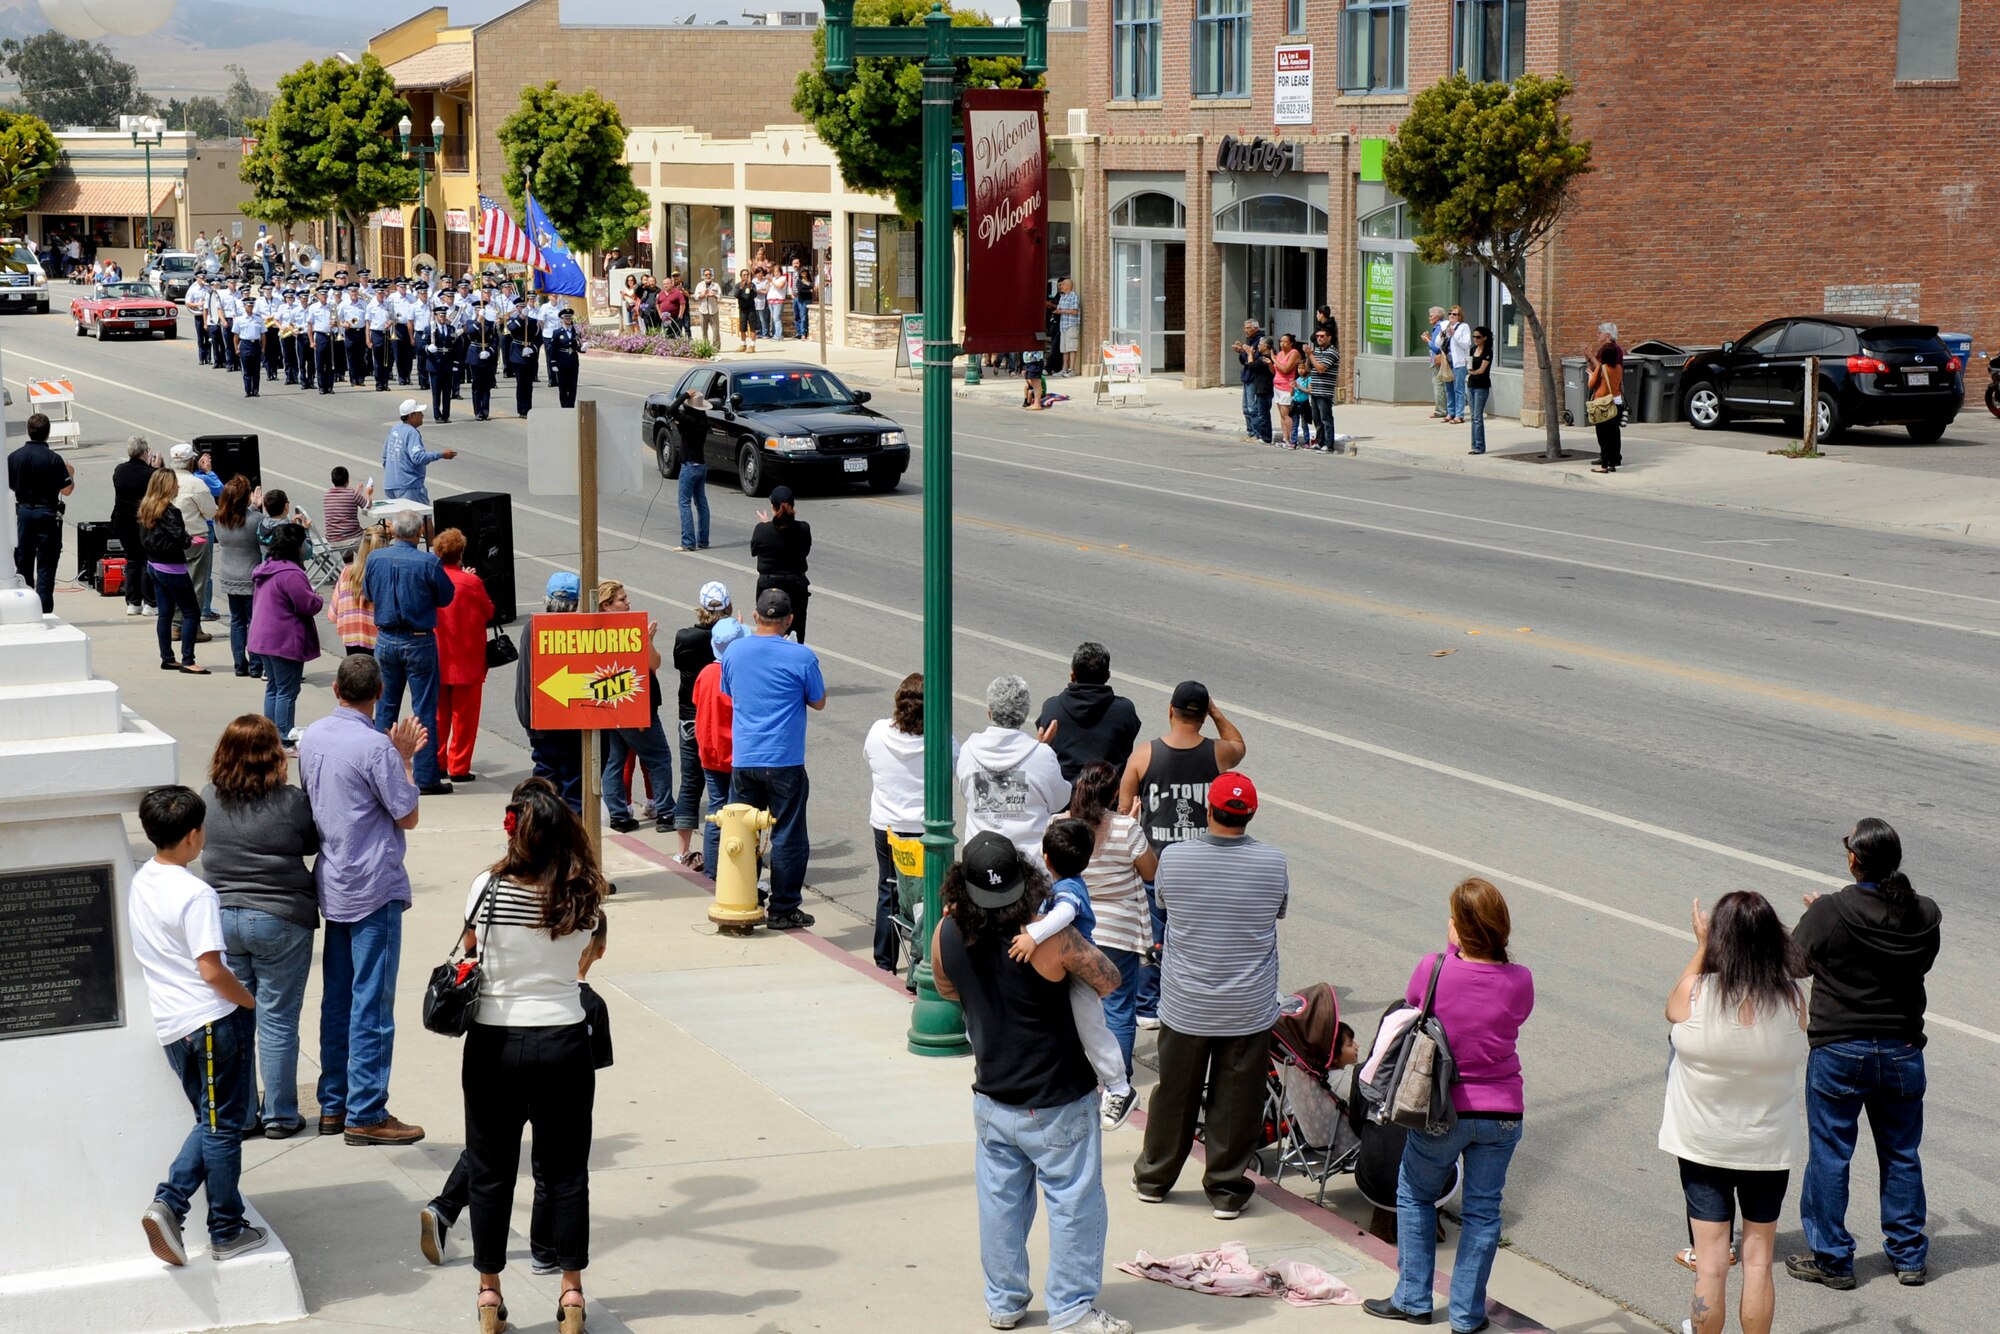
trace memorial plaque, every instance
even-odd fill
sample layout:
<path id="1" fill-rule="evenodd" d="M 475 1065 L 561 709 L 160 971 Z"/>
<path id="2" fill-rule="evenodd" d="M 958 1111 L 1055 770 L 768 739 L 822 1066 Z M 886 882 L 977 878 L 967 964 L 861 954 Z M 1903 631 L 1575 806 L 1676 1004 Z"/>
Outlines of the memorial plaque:
<path id="1" fill-rule="evenodd" d="M 121 1022 L 113 867 L 108 864 L 41 869 L 0 874 L 0 1039 L 118 1026 Z"/>

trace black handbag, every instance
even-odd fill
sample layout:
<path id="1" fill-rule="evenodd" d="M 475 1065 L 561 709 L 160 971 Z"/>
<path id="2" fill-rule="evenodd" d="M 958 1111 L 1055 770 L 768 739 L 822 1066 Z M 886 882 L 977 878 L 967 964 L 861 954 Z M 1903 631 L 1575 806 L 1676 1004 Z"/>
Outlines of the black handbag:
<path id="1" fill-rule="evenodd" d="M 489 670 L 517 662 L 519 656 L 517 648 L 511 639 L 496 621 L 489 625 L 490 636 L 485 645 L 485 662 Z"/>
<path id="2" fill-rule="evenodd" d="M 447 960 L 433 969 L 425 990 L 422 1009 L 422 1021 L 427 1030 L 449 1037 L 463 1037 L 470 1027 L 483 982 L 483 971 L 476 951 L 468 953 L 464 949 L 464 934 L 472 928 L 473 917 L 481 906 L 475 902 L 473 913 L 469 913 Z M 485 910 L 481 925 L 489 934 L 497 901 L 496 878 L 489 873 L 482 895 Z"/>

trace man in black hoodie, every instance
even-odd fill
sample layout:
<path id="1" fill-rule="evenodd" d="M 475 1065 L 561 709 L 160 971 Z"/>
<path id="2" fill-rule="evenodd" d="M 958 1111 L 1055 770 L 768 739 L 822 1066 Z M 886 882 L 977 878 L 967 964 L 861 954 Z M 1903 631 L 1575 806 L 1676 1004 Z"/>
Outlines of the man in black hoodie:
<path id="1" fill-rule="evenodd" d="M 1110 657 L 1104 645 L 1086 641 L 1073 653 L 1071 681 L 1062 693 L 1045 701 L 1036 725 L 1037 733 L 1045 732 L 1052 721 L 1058 725 L 1048 742 L 1057 755 L 1064 779 L 1073 782 L 1085 766 L 1102 760 L 1122 772 L 1142 726 L 1134 705 L 1109 687 Z"/>

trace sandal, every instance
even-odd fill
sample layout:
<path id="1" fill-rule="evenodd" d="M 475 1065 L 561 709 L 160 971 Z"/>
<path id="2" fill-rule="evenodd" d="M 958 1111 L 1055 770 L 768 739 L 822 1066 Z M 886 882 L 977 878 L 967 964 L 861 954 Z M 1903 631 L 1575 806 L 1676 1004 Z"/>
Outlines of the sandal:
<path id="1" fill-rule="evenodd" d="M 480 1334 L 500 1334 L 509 1329 L 507 1309 L 503 1298 L 493 1303 L 477 1302 L 476 1312 L 479 1323 Z M 481 1298 L 489 1291 L 499 1298 L 500 1294 L 498 1289 L 480 1289 Z"/>
<path id="2" fill-rule="evenodd" d="M 696 873 L 705 873 L 705 863 L 702 851 L 691 849 L 688 853 L 678 859 L 684 868 Z"/>
<path id="3" fill-rule="evenodd" d="M 1683 1248 L 1673 1256 L 1676 1263 L 1692 1271 L 1697 1269 L 1695 1248 L 1691 1245 Z M 1739 1255 L 1736 1247 L 1733 1245 L 1729 1248 L 1730 1264 L 1734 1268 L 1739 1262 Z"/>
<path id="4" fill-rule="evenodd" d="M 557 1310 L 557 1323 L 559 1334 L 583 1334 L 586 1322 L 586 1314 L 582 1290 L 577 1288 L 565 1288 L 562 1293 Z M 573 1293 L 579 1297 L 578 1303 L 570 1305 L 560 1301 Z"/>

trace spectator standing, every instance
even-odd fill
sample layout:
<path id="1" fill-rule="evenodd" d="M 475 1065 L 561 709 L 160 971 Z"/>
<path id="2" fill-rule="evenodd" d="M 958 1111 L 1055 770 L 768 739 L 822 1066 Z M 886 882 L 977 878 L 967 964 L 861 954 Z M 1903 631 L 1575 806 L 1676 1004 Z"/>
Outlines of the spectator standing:
<path id="1" fill-rule="evenodd" d="M 137 514 L 143 549 L 153 583 L 157 607 L 156 626 L 162 669 L 194 674 L 209 674 L 195 662 L 195 647 L 200 638 L 199 607 L 190 573 L 187 550 L 190 540 L 178 503 L 178 482 L 176 472 L 163 468 L 154 473 Z M 173 627 L 178 617 L 181 628 L 181 658 L 177 664 L 172 653 Z"/>
<path id="2" fill-rule="evenodd" d="M 1071 785 L 1063 777 L 1060 762 L 1045 738 L 1059 731 L 1059 723 L 1051 723 L 1034 736 L 1022 730 L 1030 705 L 1029 683 L 1016 674 L 993 679 L 984 695 L 990 726 L 969 736 L 958 756 L 954 769 L 966 806 L 965 828 L 968 835 L 989 830 L 1008 838 L 1032 862 L 1039 861 L 1043 835 L 1051 819 L 1068 805 Z"/>
<path id="3" fill-rule="evenodd" d="M 1207 827 L 1198 837 L 1167 847 L 1159 855 L 1155 893 L 1169 920 L 1163 956 L 1157 1057 L 1160 1077 L 1149 1103 L 1144 1147 L 1134 1169 L 1135 1190 L 1143 1202 L 1160 1203 L 1177 1182 L 1199 1124 L 1205 1147 L 1204 1187 L 1217 1220 L 1238 1218 L 1254 1190 L 1246 1174 L 1259 1144 L 1271 1029 L 1279 1014 L 1277 923 L 1288 907 L 1288 863 L 1282 852 L 1247 835 L 1259 798 L 1249 777 L 1229 771 L 1209 785 Z"/>
<path id="4" fill-rule="evenodd" d="M 694 624 L 677 631 L 672 648 L 673 665 L 678 675 L 677 705 L 679 781 L 670 823 L 678 838 L 677 861 L 697 872 L 707 868 L 706 856 L 692 851 L 693 835 L 702 822 L 703 772 L 697 730 L 696 684 L 704 669 L 715 662 L 712 635 L 714 624 L 731 615 L 731 600 L 727 586 L 718 581 L 709 581 L 698 591 Z M 669 818 L 656 802 L 655 813 L 656 832 L 667 832 Z"/>
<path id="5" fill-rule="evenodd" d="M 807 817 L 809 782 L 805 764 L 806 709 L 824 710 L 827 695 L 817 656 L 808 648 L 785 637 L 794 620 L 789 596 L 780 588 L 762 590 L 756 604 L 755 633 L 733 646 L 721 663 L 720 688 L 732 701 L 733 768 L 730 800 L 770 811 L 772 818 L 767 926 L 781 931 L 812 926 L 815 918 L 802 910 L 802 889 L 810 853 Z"/>
<path id="6" fill-rule="evenodd" d="M 1057 724 L 1047 742 L 1058 758 L 1064 780 L 1073 782 L 1085 766 L 1100 761 L 1110 763 L 1115 773 L 1124 769 L 1142 725 L 1132 701 L 1115 693 L 1109 684 L 1110 658 L 1104 644 L 1086 640 L 1073 653 L 1070 680 L 1062 692 L 1045 701 L 1035 724 L 1038 734 Z"/>
<path id="7" fill-rule="evenodd" d="M 273 722 L 288 745 L 296 744 L 300 736 L 294 720 L 305 664 L 318 658 L 320 651 L 316 618 L 324 603 L 309 581 L 301 565 L 306 532 L 300 525 L 288 523 L 274 529 L 267 559 L 255 569 L 252 618 L 247 647 L 263 663 L 265 678 L 265 715 Z"/>
<path id="8" fill-rule="evenodd" d="M 1471 446 L 1468 453 L 1477 456 L 1486 453 L 1485 412 L 1491 389 L 1491 371 L 1493 356 L 1491 331 L 1483 325 L 1471 330 L 1472 346 L 1465 372 L 1468 401 L 1466 412 L 1471 425 Z"/>
<path id="9" fill-rule="evenodd" d="M 1622 463 L 1622 440 L 1621 425 L 1624 353 L 1617 341 L 1617 327 L 1606 321 L 1598 326 L 1598 338 L 1586 355 L 1588 378 L 1587 398 L 1592 399 L 1610 395 L 1617 410 L 1593 427 L 1600 450 L 1600 461 L 1591 471 L 1601 473 L 1615 472 Z"/>
<path id="10" fill-rule="evenodd" d="M 456 458 L 455 450 L 430 451 L 425 448 L 421 433 L 424 409 L 415 399 L 404 399 L 399 406 L 399 420 L 386 437 L 383 454 L 383 482 L 388 499 L 405 499 L 428 505 L 427 470 L 432 463 Z"/>
<path id="11" fill-rule="evenodd" d="M 1337 399 L 1340 352 L 1331 326 L 1324 324 L 1314 330 L 1312 342 L 1305 352 L 1307 366 L 1306 391 L 1312 422 L 1312 446 L 1320 452 L 1342 453 L 1335 426 L 1335 408 Z"/>
<path id="12" fill-rule="evenodd" d="M 1304 369 L 1304 358 L 1295 338 L 1288 332 L 1279 336 L 1276 350 L 1272 357 L 1272 379 L 1273 403 L 1276 415 L 1278 444 L 1286 448 L 1295 448 L 1297 444 L 1294 432 L 1294 396 Z"/>
<path id="13" fill-rule="evenodd" d="M 1461 309 L 1456 305 L 1451 308 L 1445 324 L 1444 333 L 1446 360 L 1451 373 L 1452 381 L 1448 402 L 1448 420 L 1456 424 L 1465 424 L 1467 412 L 1467 386 L 1472 339 L 1470 330 L 1464 321 Z"/>
<path id="14" fill-rule="evenodd" d="M 672 756 L 659 715 L 664 700 L 658 676 L 663 659 L 656 643 L 658 624 L 649 618 L 647 624 L 649 719 L 645 728 L 614 728 L 599 733 L 603 743 L 601 786 L 612 830 L 628 833 L 640 827 L 630 808 L 630 788 L 626 773 L 628 758 L 636 756 L 659 811 L 669 811 L 669 794 L 675 793 Z M 629 596 L 621 581 L 601 580 L 596 593 L 597 606 L 601 612 L 631 612 Z M 656 831 L 663 818 L 656 815 Z"/>
<path id="15" fill-rule="evenodd" d="M 659 294 L 657 306 L 665 333 L 673 338 L 686 337 L 689 330 L 688 310 L 690 293 L 683 287 L 680 274 L 676 271 L 670 277 L 668 286 Z"/>
<path id="16" fill-rule="evenodd" d="M 721 686 L 721 660 L 727 648 L 749 634 L 742 621 L 729 617 L 717 621 L 711 630 L 711 649 L 716 659 L 699 672 L 694 691 L 698 756 L 707 793 L 707 805 L 703 821 L 703 868 L 711 878 L 715 877 L 720 834 L 719 825 L 706 820 L 728 803 L 733 780 L 733 702 Z"/>
<path id="17" fill-rule="evenodd" d="M 150 577 L 143 553 L 137 513 L 153 475 L 158 469 L 157 457 L 144 437 L 133 436 L 127 441 L 127 459 L 112 471 L 114 501 L 110 520 L 126 561 L 123 594 L 128 617 L 151 613 L 153 600 Z"/>
<path id="18" fill-rule="evenodd" d="M 713 269 L 704 267 L 691 295 L 698 327 L 697 338 L 719 351 L 721 347 L 720 324 L 720 310 L 723 293 L 720 283 L 716 281 Z"/>
<path id="19" fill-rule="evenodd" d="M 1693 1243 L 1697 1281 L 1687 1324 L 1693 1334 L 1723 1334 L 1732 1224 L 1740 1207 L 1743 1221 L 1740 1327 L 1747 1334 L 1769 1334 L 1775 1299 L 1772 1276 L 1775 1235 L 1790 1173 L 1806 1159 L 1798 1078 L 1807 1058 L 1804 998 L 1794 979 L 1801 975 L 1797 953 L 1770 903 L 1755 891 L 1725 894 L 1708 918 L 1694 905 L 1695 952 L 1666 1001 L 1674 1058 L 1669 1065 L 1659 1147 L 1677 1158 Z"/>
<path id="20" fill-rule="evenodd" d="M 518 722 L 528 736 L 534 776 L 547 779 L 574 811 L 582 812 L 582 738 L 580 730 L 539 730 L 532 725 L 532 698 L 535 654 L 533 634 L 525 634 L 519 640 L 515 679 L 515 709 Z M 577 612 L 580 600 L 580 579 L 574 572 L 557 571 L 550 575 L 545 586 L 545 611 L 551 613 Z"/>
<path id="21" fill-rule="evenodd" d="M 1247 440 L 1272 443 L 1271 412 L 1273 389 L 1273 375 L 1269 344 L 1255 319 L 1245 319 L 1243 337 L 1231 346 L 1239 360 L 1243 399 L 1242 405 Z"/>
<path id="22" fill-rule="evenodd" d="M 169 454 L 177 484 L 176 502 L 189 538 L 186 562 L 202 620 L 211 619 L 210 595 L 213 557 L 212 523 L 220 487 L 211 489 L 203 475 L 204 470 L 192 444 L 182 443 L 174 446 Z M 210 642 L 208 631 L 198 628 L 196 642 Z"/>
<path id="23" fill-rule="evenodd" d="M 667 410 L 675 423 L 679 444 L 677 484 L 681 553 L 709 548 L 710 514 L 706 489 L 705 443 L 712 427 L 711 402 L 695 389 L 683 392 Z"/>
<path id="24" fill-rule="evenodd" d="M 347 1145 L 413 1144 L 425 1137 L 422 1127 L 404 1123 L 389 1113 L 388 1098 L 395 1032 L 394 1003 L 401 950 L 402 915 L 412 901 L 404 835 L 419 822 L 419 791 L 412 774 L 413 759 L 430 739 L 417 718 L 401 719 L 385 736 L 373 722 L 384 682 L 376 659 L 361 654 L 342 659 L 335 676 L 336 709 L 307 728 L 300 745 L 302 781 L 322 836 L 314 873 L 326 929 L 323 942 L 318 1132 L 322 1135 L 343 1133 Z"/>
<path id="25" fill-rule="evenodd" d="M 141 1221 L 152 1254 L 164 1263 L 183 1267 L 188 1259 L 181 1231 L 196 1189 L 206 1190 L 211 1257 L 220 1261 L 257 1249 L 267 1240 L 264 1231 L 247 1223 L 240 1188 L 242 1130 L 248 1119 L 254 1081 L 250 1057 L 255 999 L 227 967 L 219 900 L 215 890 L 186 869 L 202 854 L 205 811 L 201 798 L 185 787 L 170 786 L 150 790 L 140 802 L 140 822 L 155 855 L 133 873 L 128 913 L 134 955 L 144 975 L 153 1026 L 194 1113 L 194 1123 Z"/>
<path id="26" fill-rule="evenodd" d="M 305 791 L 288 782 L 288 766 L 279 731 L 268 718 L 253 714 L 240 716 L 225 727 L 214 752 L 202 798 L 206 808 L 201 875 L 219 894 L 226 964 L 256 1000 L 254 1038 L 245 1048 L 253 1109 L 244 1132 L 285 1140 L 305 1127 L 297 1100 L 298 1028 L 319 919 L 314 876 L 306 860 L 319 852 L 320 838 Z M 256 1074 L 262 1075 L 262 1100 L 255 1096 Z"/>
<path id="27" fill-rule="evenodd" d="M 8 454 L 8 483 L 14 495 L 16 527 L 15 568 L 25 586 L 35 589 L 45 615 L 54 611 L 53 593 L 62 549 L 64 497 L 74 492 L 74 468 L 47 444 L 51 426 L 45 414 L 35 413 L 27 421 L 28 441 Z"/>
<path id="28" fill-rule="evenodd" d="M 1143 968 L 1155 938 L 1146 886 L 1156 877 L 1158 860 L 1137 820 L 1115 809 L 1119 775 L 1110 764 L 1099 760 L 1086 766 L 1077 777 L 1068 814 L 1086 824 L 1096 835 L 1095 849 L 1083 876 L 1096 923 L 1092 941 L 1120 972 L 1120 986 L 1103 1000 L 1106 1024 L 1122 1051 L 1127 1079 L 1131 1074 L 1136 1025 L 1136 1006 Z"/>
<path id="29" fill-rule="evenodd" d="M 1059 352 L 1062 358 L 1061 377 L 1074 378 L 1080 354 L 1080 332 L 1082 308 L 1072 278 L 1064 277 L 1059 281 L 1055 303 Z"/>
<path id="30" fill-rule="evenodd" d="M 758 512 L 758 522 L 752 533 L 751 552 L 758 566 L 758 595 L 773 589 L 785 592 L 791 609 L 793 632 L 798 642 L 804 644 L 807 605 L 810 597 L 810 582 L 807 573 L 812 542 L 811 525 L 797 518 L 795 497 L 791 487 L 782 485 L 772 488 L 770 512 Z"/>
<path id="31" fill-rule="evenodd" d="M 341 465 L 331 470 L 329 489 L 324 493 L 320 529 L 320 535 L 331 549 L 344 552 L 353 550 L 359 544 L 364 528 L 367 524 L 374 491 L 372 479 L 359 490 L 351 488 L 349 471 Z"/>
<path id="32" fill-rule="evenodd" d="M 945 880 L 942 919 L 935 925 L 929 953 L 939 994 L 962 1005 L 974 1060 L 975 1179 L 988 1321 L 995 1329 L 1012 1329 L 1022 1320 L 1032 1295 L 1026 1244 L 1039 1190 L 1049 1221 L 1050 1251 L 1046 1295 L 1049 1328 L 1085 1334 L 1131 1334 L 1132 1326 L 1095 1307 L 1102 1282 L 1107 1212 L 1102 1179 L 1102 1137 L 1095 1076 L 1078 1035 L 1069 994 L 1071 978 L 1081 978 L 1102 996 L 1116 988 L 1117 970 L 1072 927 L 1038 945 L 1026 967 L 1009 957 L 1011 942 L 1048 901 L 1048 881 L 1008 839 L 987 831 L 972 836 Z"/>
<path id="33" fill-rule="evenodd" d="M 1941 912 L 1933 899 L 1917 894 L 1902 868 L 1902 847 L 1896 831 L 1882 820 L 1867 817 L 1843 839 L 1853 883 L 1831 895 L 1806 894 L 1806 909 L 1793 934 L 1814 982 L 1810 1005 L 1805 1105 L 1810 1148 L 1801 1201 L 1801 1216 L 1810 1253 L 1787 1258 L 1786 1269 L 1795 1278 L 1843 1291 L 1852 1287 L 1855 1240 L 1845 1225 L 1849 1170 L 1864 1111 L 1877 1149 L 1883 1244 L 1900 1284 L 1919 1286 L 1928 1279 L 1927 1205 L 1920 1154 L 1924 1114 L 1926 978 L 1941 947 Z"/>
<path id="34" fill-rule="evenodd" d="M 364 534 L 359 545 L 349 554 L 348 561 L 337 578 L 329 602 L 328 614 L 347 655 L 364 654 L 373 655 L 377 637 L 372 604 L 367 600 L 364 581 L 367 561 L 371 553 L 386 543 L 376 530 Z"/>
<path id="35" fill-rule="evenodd" d="M 1315 336 L 1323 330 L 1328 333 L 1331 346 L 1339 347 L 1338 323 L 1330 306 L 1323 304 L 1316 308 L 1313 332 Z"/>
<path id="36" fill-rule="evenodd" d="M 739 272 L 736 287 L 736 298 L 738 309 L 738 324 L 739 352 L 754 353 L 756 341 L 761 327 L 761 298 L 755 288 L 750 270 L 744 269 Z"/>
<path id="37" fill-rule="evenodd" d="M 776 268 L 770 271 L 766 288 L 766 335 L 775 341 L 784 338 L 783 316 L 791 304 L 791 292 L 789 276 L 783 268 Z"/>
<path id="38" fill-rule="evenodd" d="M 1433 305 L 1428 312 L 1427 344 L 1434 387 L 1434 419 L 1449 420 L 1451 374 L 1449 364 L 1448 348 L 1444 336 L 1446 310 Z"/>
<path id="39" fill-rule="evenodd" d="M 807 340 L 810 333 L 810 309 L 815 298 L 814 275 L 803 266 L 801 260 L 794 258 L 791 263 L 788 279 L 792 299 L 795 337 L 801 341 Z"/>
<path id="40" fill-rule="evenodd" d="M 251 482 L 239 473 L 225 484 L 215 514 L 216 580 L 227 600 L 230 622 L 230 644 L 236 677 L 263 677 L 263 662 L 248 651 L 255 588 L 254 575 L 264 556 L 261 522 L 253 521 Z"/>
<path id="41" fill-rule="evenodd" d="M 370 555 L 363 577 L 363 593 L 373 606 L 377 631 L 375 656 L 381 666 L 382 693 L 376 714 L 377 727 L 386 732 L 398 721 L 405 685 L 409 690 L 412 714 L 422 723 L 425 741 L 416 758 L 415 775 L 426 795 L 450 794 L 452 785 L 443 776 L 437 747 L 438 653 L 435 636 L 439 609 L 451 603 L 456 592 L 437 557 L 416 547 L 425 522 L 414 512 L 401 512 L 392 519 L 393 541 Z"/>
<path id="42" fill-rule="evenodd" d="M 437 713 L 441 735 L 437 747 L 448 782 L 470 782 L 476 779 L 472 765 L 488 668 L 486 656 L 487 629 L 496 612 L 481 575 L 463 566 L 466 538 L 459 529 L 446 529 L 434 538 L 431 553 L 438 558 L 454 592 L 450 601 L 438 609 L 436 635 L 439 679 Z"/>
<path id="43" fill-rule="evenodd" d="M 888 837 L 916 838 L 924 832 L 925 757 L 923 675 L 911 672 L 899 684 L 893 696 L 891 716 L 873 722 L 861 748 L 871 775 L 869 819 L 878 875 L 878 892 L 874 926 L 873 957 L 877 967 L 886 972 L 897 972 L 901 945 L 894 920 L 898 907 L 899 880 Z"/>
<path id="44" fill-rule="evenodd" d="M 1463 1159 L 1461 1229 L 1449 1293 L 1449 1321 L 1455 1331 L 1487 1328 L 1487 1282 L 1501 1237 L 1500 1208 L 1508 1167 L 1522 1134 L 1524 1095 L 1517 1034 L 1533 1010 L 1534 989 L 1531 971 L 1509 960 L 1510 916 L 1504 897 L 1491 883 L 1474 877 L 1457 884 L 1450 897 L 1447 950 L 1424 957 L 1411 974 L 1404 1000 L 1419 1006 L 1436 976 L 1432 1009 L 1450 1039 L 1459 1081 L 1450 1090 L 1457 1123 L 1440 1135 L 1413 1129 L 1406 1138 L 1397 1185 L 1398 1284 L 1392 1297 L 1363 1303 L 1371 1315 L 1426 1323 L 1432 1310 L 1437 1240 L 1437 1203 L 1447 1195 Z"/>

